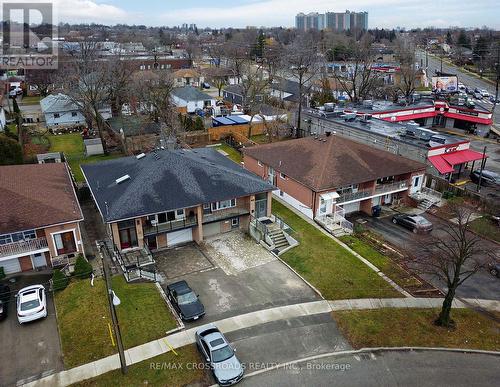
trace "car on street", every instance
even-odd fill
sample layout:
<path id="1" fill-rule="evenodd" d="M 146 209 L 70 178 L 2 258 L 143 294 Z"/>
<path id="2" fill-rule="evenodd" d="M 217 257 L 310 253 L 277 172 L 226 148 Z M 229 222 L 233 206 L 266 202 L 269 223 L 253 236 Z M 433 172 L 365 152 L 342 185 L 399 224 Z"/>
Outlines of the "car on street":
<path id="1" fill-rule="evenodd" d="M 488 265 L 488 269 L 491 275 L 496 277 L 500 278 L 500 263 L 498 262 L 490 262 Z"/>
<path id="2" fill-rule="evenodd" d="M 470 180 L 475 183 L 477 184 L 479 181 L 479 177 L 481 176 L 481 185 L 486 186 L 499 186 L 500 184 L 500 174 L 487 170 L 482 170 L 482 175 L 480 170 L 476 170 L 470 173 Z"/>
<path id="3" fill-rule="evenodd" d="M 483 99 L 483 95 L 479 92 L 475 92 L 474 94 L 474 98 L 479 99 Z"/>
<path id="4" fill-rule="evenodd" d="M 235 354 L 235 349 L 229 343 L 220 330 L 213 324 L 208 324 L 197 330 L 195 334 L 195 338 L 198 349 L 211 368 L 217 383 L 221 386 L 228 386 L 238 383 L 243 377 L 244 367 Z"/>
<path id="5" fill-rule="evenodd" d="M 410 230 L 415 233 L 426 233 L 431 232 L 433 228 L 433 224 L 422 216 L 420 215 L 397 214 L 392 217 L 392 223 L 400 225 Z"/>
<path id="6" fill-rule="evenodd" d="M 198 297 L 189 286 L 186 281 L 183 280 L 167 285 L 167 296 L 183 321 L 197 320 L 205 314 L 204 306 L 201 302 Z"/>
<path id="7" fill-rule="evenodd" d="M 458 84 L 458 89 L 461 90 L 465 90 L 466 88 L 464 84 L 460 82 Z"/>
<path id="8" fill-rule="evenodd" d="M 20 289 L 16 296 L 17 300 L 17 314 L 19 323 L 21 324 L 32 321 L 47 317 L 47 309 L 45 289 L 43 285 L 33 285 Z"/>
<path id="9" fill-rule="evenodd" d="M 483 97 L 488 98 L 490 95 L 488 91 L 484 89 L 483 88 L 480 92 Z"/>
<path id="10" fill-rule="evenodd" d="M 496 100 L 495 97 L 496 96 L 491 95 L 489 98 L 490 102 L 493 103 L 497 103 L 497 105 L 500 101 L 500 100 Z"/>
<path id="11" fill-rule="evenodd" d="M 6 318 L 8 313 L 8 306 L 10 298 L 10 288 L 8 285 L 4 284 L 0 284 L 0 321 Z"/>

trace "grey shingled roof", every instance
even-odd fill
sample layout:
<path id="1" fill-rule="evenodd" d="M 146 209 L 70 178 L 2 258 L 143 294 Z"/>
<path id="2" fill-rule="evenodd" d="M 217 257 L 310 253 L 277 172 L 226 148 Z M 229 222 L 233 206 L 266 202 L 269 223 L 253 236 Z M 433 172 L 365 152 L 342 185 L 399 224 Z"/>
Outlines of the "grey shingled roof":
<path id="1" fill-rule="evenodd" d="M 205 203 L 235 198 L 272 190 L 273 186 L 264 181 L 259 177 L 238 165 L 212 148 L 201 148 L 192 150 L 160 150 L 148 154 L 140 160 L 133 156 L 80 166 L 95 199 L 105 222 L 109 222 L 194 206 Z M 130 179 L 118 184 L 115 180 L 128 174 Z"/>
<path id="2" fill-rule="evenodd" d="M 59 93 L 55 95 L 49 95 L 41 100 L 40 99 L 40 103 L 41 109 L 43 113 L 52 113 L 73 111 L 80 110 L 79 106 L 73 101 L 72 101 L 70 97 L 64 94 Z"/>
<path id="3" fill-rule="evenodd" d="M 186 101 L 202 101 L 214 99 L 214 98 L 207 94 L 200 91 L 196 88 L 191 86 L 182 87 L 173 89 L 171 93 L 175 96 L 182 99 Z"/>

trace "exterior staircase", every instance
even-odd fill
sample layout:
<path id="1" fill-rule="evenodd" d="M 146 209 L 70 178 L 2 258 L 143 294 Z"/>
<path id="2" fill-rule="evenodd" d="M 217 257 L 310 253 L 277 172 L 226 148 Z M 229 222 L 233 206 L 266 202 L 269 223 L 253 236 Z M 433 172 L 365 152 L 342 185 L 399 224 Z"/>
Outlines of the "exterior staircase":
<path id="1" fill-rule="evenodd" d="M 424 199 L 418 203 L 417 208 L 418 208 L 424 212 L 430 209 L 436 202 L 426 198 Z"/>
<path id="2" fill-rule="evenodd" d="M 271 239 L 272 240 L 276 250 L 279 252 L 285 249 L 290 246 L 290 245 L 283 232 L 281 229 L 273 229 L 275 230 L 270 230 L 268 234 Z"/>

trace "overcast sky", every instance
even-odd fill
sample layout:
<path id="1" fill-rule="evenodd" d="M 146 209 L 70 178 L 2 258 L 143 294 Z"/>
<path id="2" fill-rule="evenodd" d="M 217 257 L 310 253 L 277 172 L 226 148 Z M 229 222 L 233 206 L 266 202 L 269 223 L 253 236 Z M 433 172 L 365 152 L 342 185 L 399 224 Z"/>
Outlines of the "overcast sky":
<path id="1" fill-rule="evenodd" d="M 369 11 L 369 28 L 381 27 L 390 28 L 398 26 L 409 28 L 430 26 L 445 27 L 453 26 L 466 27 L 480 27 L 484 25 L 498 30 L 500 23 L 499 0 L 471 0 L 467 1 L 449 0 L 361 0 L 357 1 L 329 0 L 219 0 L 211 1 L 185 0 L 52 0 L 60 21 L 73 23 L 84 22 L 92 22 L 108 24 L 122 23 L 127 24 L 142 24 L 156 26 L 164 25 L 169 26 L 180 25 L 184 23 L 195 23 L 200 27 L 215 27 L 278 26 L 290 27 L 294 25 L 294 17 L 299 12 L 322 12 L 329 11 L 342 12 L 348 9 L 352 11 Z M 51 0 L 40 0 L 46 2 Z"/>

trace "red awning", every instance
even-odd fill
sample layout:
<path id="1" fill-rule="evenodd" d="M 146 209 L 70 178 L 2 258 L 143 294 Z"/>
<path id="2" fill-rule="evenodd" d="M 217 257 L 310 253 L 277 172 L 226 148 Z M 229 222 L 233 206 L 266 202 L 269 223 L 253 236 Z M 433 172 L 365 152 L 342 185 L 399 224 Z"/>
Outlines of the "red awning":
<path id="1" fill-rule="evenodd" d="M 469 149 L 446 154 L 440 155 L 448 164 L 452 165 L 462 164 L 471 161 L 480 160 L 483 158 L 483 154 L 479 152 L 472 150 Z"/>
<path id="2" fill-rule="evenodd" d="M 458 119 L 470 122 L 478 123 L 486 125 L 491 125 L 493 121 L 492 120 L 491 118 L 480 118 L 480 117 L 463 114 L 462 114 L 446 112 L 445 111 L 444 116 L 450 118 Z"/>
<path id="3" fill-rule="evenodd" d="M 440 155 L 435 155 L 437 156 L 432 156 L 428 157 L 429 160 L 433 165 L 441 174 L 445 174 L 451 172 L 454 170 L 452 166 Z"/>

